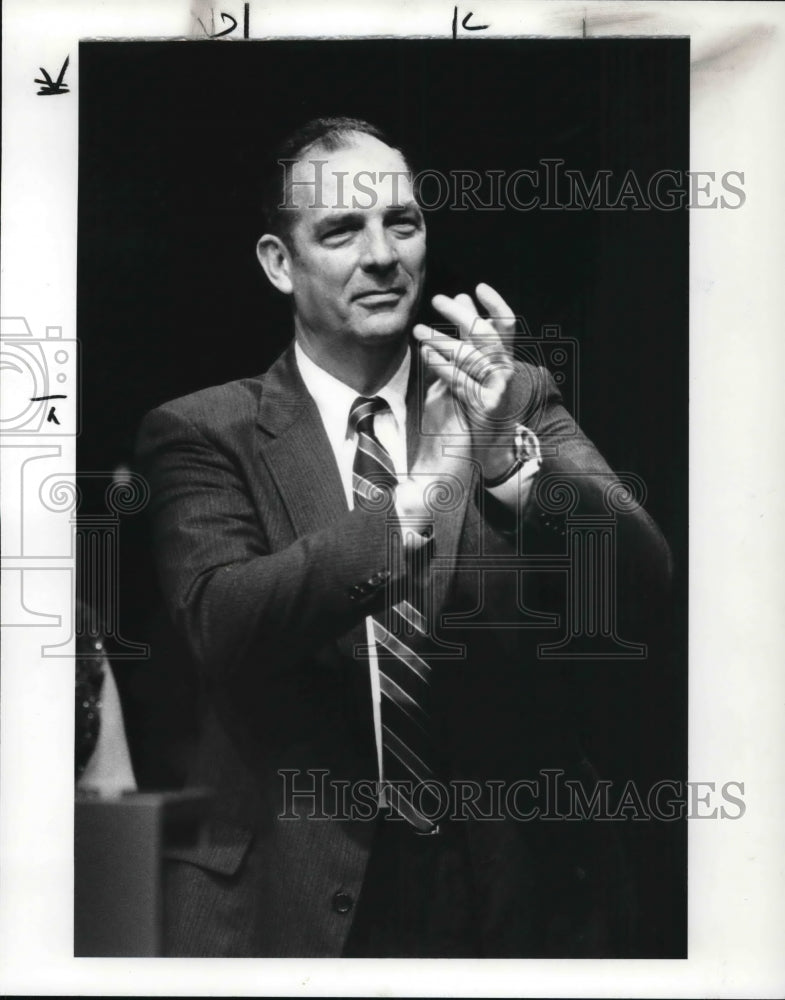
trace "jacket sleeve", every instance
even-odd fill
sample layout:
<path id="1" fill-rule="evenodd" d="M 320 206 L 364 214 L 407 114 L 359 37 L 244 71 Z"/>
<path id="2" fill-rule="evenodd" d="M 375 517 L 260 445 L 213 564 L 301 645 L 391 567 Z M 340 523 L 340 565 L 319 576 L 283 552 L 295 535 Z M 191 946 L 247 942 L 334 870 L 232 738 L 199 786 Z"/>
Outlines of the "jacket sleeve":
<path id="1" fill-rule="evenodd" d="M 542 533 L 561 532 L 566 516 L 599 516 L 616 521 L 619 560 L 648 584 L 668 588 L 672 574 L 672 558 L 669 546 L 657 525 L 644 508 L 645 486 L 638 476 L 615 473 L 563 405 L 562 398 L 552 376 L 544 367 L 528 370 L 533 388 L 526 422 L 538 435 L 543 455 L 542 467 L 525 514 L 525 525 Z"/>
<path id="2" fill-rule="evenodd" d="M 271 672 L 282 670 L 323 642 L 346 632 L 382 604 L 390 579 L 388 559 L 389 520 L 386 514 L 356 510 L 338 515 L 328 529 L 314 532 L 277 551 L 272 550 L 236 458 L 221 448 L 195 423 L 170 403 L 146 415 L 137 438 L 137 462 L 151 489 L 150 511 L 155 552 L 164 597 L 172 617 L 200 665 L 224 678 L 248 662 Z"/>

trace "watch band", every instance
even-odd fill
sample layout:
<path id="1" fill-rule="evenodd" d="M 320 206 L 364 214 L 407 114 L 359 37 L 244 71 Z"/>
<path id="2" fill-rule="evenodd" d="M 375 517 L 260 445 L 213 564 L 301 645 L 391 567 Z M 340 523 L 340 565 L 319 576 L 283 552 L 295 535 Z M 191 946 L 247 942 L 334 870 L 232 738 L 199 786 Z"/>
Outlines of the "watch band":
<path id="1" fill-rule="evenodd" d="M 539 470 L 542 460 L 539 440 L 536 434 L 523 424 L 518 423 L 515 427 L 514 440 L 514 458 L 512 464 L 503 474 L 492 479 L 485 479 L 485 488 L 493 488 L 501 485 L 514 475 L 528 462 L 537 463 L 531 468 L 532 475 Z"/>

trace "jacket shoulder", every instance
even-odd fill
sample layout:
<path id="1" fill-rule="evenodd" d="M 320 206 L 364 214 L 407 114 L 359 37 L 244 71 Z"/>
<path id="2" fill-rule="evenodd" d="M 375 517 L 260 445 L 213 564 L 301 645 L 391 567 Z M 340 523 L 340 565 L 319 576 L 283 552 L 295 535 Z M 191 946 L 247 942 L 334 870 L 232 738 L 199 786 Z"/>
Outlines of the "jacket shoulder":
<path id="1" fill-rule="evenodd" d="M 205 388 L 161 404 L 146 415 L 144 423 L 157 422 L 168 418 L 186 422 L 200 428 L 220 432 L 221 428 L 255 420 L 263 390 L 264 376 L 257 376 L 233 381 Z"/>

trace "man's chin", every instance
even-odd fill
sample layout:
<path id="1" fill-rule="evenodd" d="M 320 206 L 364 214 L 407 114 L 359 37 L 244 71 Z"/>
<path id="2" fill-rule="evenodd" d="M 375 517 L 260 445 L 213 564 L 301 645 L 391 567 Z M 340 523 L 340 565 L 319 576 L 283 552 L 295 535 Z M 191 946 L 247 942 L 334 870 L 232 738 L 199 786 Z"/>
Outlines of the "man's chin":
<path id="1" fill-rule="evenodd" d="M 358 332 L 359 340 L 369 344 L 387 344 L 398 341 L 407 337 L 411 327 L 410 323 L 402 320 L 400 316 L 388 315 L 377 315 L 363 323 Z"/>

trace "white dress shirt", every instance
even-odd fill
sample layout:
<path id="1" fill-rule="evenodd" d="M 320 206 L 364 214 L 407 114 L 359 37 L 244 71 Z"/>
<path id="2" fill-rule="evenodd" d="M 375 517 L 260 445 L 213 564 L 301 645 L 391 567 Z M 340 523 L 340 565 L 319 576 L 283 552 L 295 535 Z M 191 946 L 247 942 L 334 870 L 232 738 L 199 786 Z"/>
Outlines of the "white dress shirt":
<path id="1" fill-rule="evenodd" d="M 349 509 L 353 509 L 354 503 L 352 480 L 353 467 L 357 443 L 357 433 L 349 431 L 349 416 L 351 407 L 359 394 L 320 367 L 308 357 L 295 341 L 295 358 L 301 376 L 309 393 L 315 401 L 336 460 Z M 407 472 L 406 421 L 406 396 L 411 360 L 408 350 L 399 368 L 387 383 L 373 395 L 384 399 L 390 407 L 389 411 L 377 414 L 374 420 L 374 432 L 391 457 L 398 479 L 406 478 Z M 371 617 L 367 616 L 366 625 L 377 759 L 380 782 L 383 778 L 382 757 L 381 698 L 378 661 Z"/>

